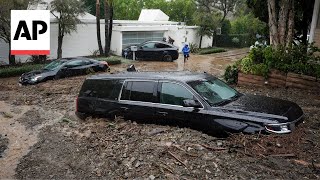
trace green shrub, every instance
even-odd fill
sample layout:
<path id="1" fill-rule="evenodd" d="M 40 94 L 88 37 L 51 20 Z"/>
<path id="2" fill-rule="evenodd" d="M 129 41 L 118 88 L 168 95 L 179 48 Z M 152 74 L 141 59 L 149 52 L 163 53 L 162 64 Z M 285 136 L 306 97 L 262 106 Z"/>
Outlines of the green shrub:
<path id="1" fill-rule="evenodd" d="M 198 53 L 200 50 L 197 44 L 191 43 L 190 46 L 190 52 L 193 53 Z"/>
<path id="2" fill-rule="evenodd" d="M 260 63 L 258 64 L 254 64 L 251 68 L 251 74 L 255 75 L 264 76 L 266 78 L 267 78 L 269 70 L 268 66 L 266 64 Z"/>
<path id="3" fill-rule="evenodd" d="M 225 79 L 227 83 L 232 84 L 236 84 L 238 80 L 238 71 L 239 73 L 238 67 L 235 63 L 234 65 L 231 65 L 227 66 L 227 67 L 224 74 L 224 79 Z"/>
<path id="4" fill-rule="evenodd" d="M 240 63 L 240 68 L 241 72 L 245 73 L 246 74 L 251 74 L 255 75 L 264 76 L 266 79 L 269 71 L 269 70 L 268 66 L 266 64 L 262 63 L 254 63 L 253 59 L 250 58 L 250 57 L 246 57 L 242 59 Z"/>
<path id="5" fill-rule="evenodd" d="M 28 64 L 29 65 L 15 66 L 10 66 L 3 68 L 0 69 L 0 78 L 9 77 L 18 76 L 22 75 L 22 74 L 30 71 L 35 70 L 41 69 L 44 65 L 45 64 L 36 64 L 32 65 Z"/>
<path id="6" fill-rule="evenodd" d="M 109 65 L 113 65 L 120 64 L 123 62 L 121 61 L 125 61 L 127 60 L 123 58 L 118 56 L 111 56 L 107 57 L 99 57 L 93 58 L 100 61 L 106 61 Z"/>
<path id="7" fill-rule="evenodd" d="M 313 54 L 320 50 L 312 45 L 306 46 L 302 45 L 294 46 L 290 49 L 285 47 L 279 47 L 275 49 L 271 47 L 260 47 L 251 49 L 248 56 L 241 61 L 241 71 L 245 73 L 249 73 L 259 75 L 263 75 L 266 77 L 267 72 L 272 68 L 277 69 L 286 73 L 290 72 L 307 75 L 311 76 L 320 77 L 320 65 L 316 63 L 319 62 L 319 57 Z M 306 50 L 309 49 L 309 51 Z"/>
<path id="8" fill-rule="evenodd" d="M 240 61 L 240 65 L 241 69 L 240 67 L 241 72 L 245 73 L 247 74 L 251 72 L 251 68 L 253 65 L 253 61 L 250 57 L 246 57 L 244 58 Z"/>
<path id="9" fill-rule="evenodd" d="M 219 47 L 235 47 L 239 48 L 244 47 L 250 47 L 256 41 L 256 37 L 249 34 L 224 34 L 220 35 L 216 35 L 215 37 L 216 45 Z M 231 41 L 235 38 L 239 40 L 239 42 L 235 42 Z"/>
<path id="10" fill-rule="evenodd" d="M 235 37 L 233 39 L 232 37 L 232 42 L 235 44 L 239 44 L 240 42 L 239 38 Z"/>
<path id="11" fill-rule="evenodd" d="M 215 53 L 226 52 L 226 50 L 222 48 L 204 48 L 206 49 L 201 49 L 199 52 L 199 54 L 203 54 L 201 55 L 206 54 L 211 54 Z"/>

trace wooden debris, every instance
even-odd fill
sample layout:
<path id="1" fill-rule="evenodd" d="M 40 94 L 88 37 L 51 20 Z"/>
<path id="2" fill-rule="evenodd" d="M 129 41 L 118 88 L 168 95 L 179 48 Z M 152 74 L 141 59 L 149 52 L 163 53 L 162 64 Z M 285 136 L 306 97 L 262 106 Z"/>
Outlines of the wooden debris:
<path id="1" fill-rule="evenodd" d="M 203 145 L 203 147 L 214 151 L 218 151 L 227 150 L 227 148 L 213 147 L 207 146 L 209 145 L 201 144 L 202 147 Z"/>
<path id="2" fill-rule="evenodd" d="M 296 157 L 296 155 L 294 154 L 273 154 L 268 156 L 272 157 Z"/>
<path id="3" fill-rule="evenodd" d="M 299 160 L 295 159 L 294 162 L 301 165 L 306 166 L 311 166 L 315 168 L 320 168 L 320 164 L 310 163 L 303 160 Z"/>
<path id="4" fill-rule="evenodd" d="M 258 146 L 265 150 L 267 149 L 265 148 L 261 145 L 258 143 L 257 144 Z"/>
<path id="5" fill-rule="evenodd" d="M 187 165 L 174 154 L 172 152 L 168 151 L 169 154 L 173 157 L 179 162 L 182 164 L 188 169 Z"/>

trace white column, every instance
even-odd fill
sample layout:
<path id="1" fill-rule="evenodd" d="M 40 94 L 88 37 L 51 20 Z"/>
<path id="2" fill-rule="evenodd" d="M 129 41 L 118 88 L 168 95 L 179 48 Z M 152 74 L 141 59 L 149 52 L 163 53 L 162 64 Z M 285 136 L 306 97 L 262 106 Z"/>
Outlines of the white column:
<path id="1" fill-rule="evenodd" d="M 320 0 L 315 0 L 313 14 L 311 26 L 310 31 L 309 43 L 315 42 L 314 41 L 314 37 L 317 24 L 319 11 Z"/>

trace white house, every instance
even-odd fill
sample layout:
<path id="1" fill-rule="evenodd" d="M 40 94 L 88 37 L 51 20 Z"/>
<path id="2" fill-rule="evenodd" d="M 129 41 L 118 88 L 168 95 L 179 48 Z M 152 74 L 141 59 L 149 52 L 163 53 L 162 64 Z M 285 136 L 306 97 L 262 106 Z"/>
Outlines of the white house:
<path id="1" fill-rule="evenodd" d="M 114 20 L 113 30 L 111 44 L 111 52 L 116 55 L 121 55 L 122 48 L 130 45 L 143 42 L 149 40 L 162 40 L 165 36 L 166 40 L 170 37 L 175 40 L 173 44 L 181 49 L 185 43 L 198 45 L 200 41 L 200 37 L 197 33 L 198 26 L 186 26 L 185 23 L 169 21 L 169 17 L 159 9 L 149 9 L 147 10 L 143 9 L 138 20 Z M 77 25 L 77 31 L 65 36 L 63 40 L 63 47 L 62 45 L 63 52 L 62 56 L 65 57 L 86 56 L 91 55 L 98 49 L 96 34 L 96 17 L 86 12 L 85 15 L 79 17 L 82 23 Z M 52 59 L 56 58 L 58 42 L 57 44 L 58 36 L 58 26 L 56 18 L 51 14 L 50 54 L 49 58 Z M 8 52 L 9 50 L 8 45 L 1 41 L 0 42 L 0 61 L 8 63 Z M 48 9 L 49 3 L 53 0 L 46 0 L 45 2 L 40 4 L 29 6 L 29 9 Z M 202 41 L 202 47 L 207 47 L 211 45 L 212 39 L 208 37 L 204 37 Z M 101 20 L 101 28 L 102 44 L 104 44 L 104 20 Z M 17 61 L 25 62 L 30 56 L 16 56 Z"/>

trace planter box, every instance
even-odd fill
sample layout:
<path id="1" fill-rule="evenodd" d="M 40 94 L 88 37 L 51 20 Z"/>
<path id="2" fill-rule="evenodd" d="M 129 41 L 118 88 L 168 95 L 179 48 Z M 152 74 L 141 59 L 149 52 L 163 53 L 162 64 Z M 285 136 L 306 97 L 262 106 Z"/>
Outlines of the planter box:
<path id="1" fill-rule="evenodd" d="M 262 76 L 253 75 L 249 74 L 245 74 L 240 72 L 238 74 L 238 84 L 241 85 L 251 85 L 260 86 L 264 86 L 265 82 L 265 78 Z"/>
<path id="2" fill-rule="evenodd" d="M 238 74 L 238 85 L 251 85 L 258 86 L 263 87 L 261 86 L 280 87 L 291 87 L 303 89 L 318 90 L 320 90 L 320 79 L 317 80 L 317 78 L 311 76 L 301 75 L 293 73 L 288 73 L 286 74 L 277 70 L 271 70 L 269 74 L 268 73 L 268 77 L 267 81 L 264 77 L 255 75 L 241 73 L 240 71 Z"/>
<path id="3" fill-rule="evenodd" d="M 301 75 L 293 73 L 288 73 L 287 76 L 286 83 L 286 87 L 292 87 L 304 89 L 319 89 L 319 82 L 317 82 L 316 78 L 311 76 Z"/>
<path id="4" fill-rule="evenodd" d="M 276 87 L 284 87 L 286 84 L 286 74 L 280 71 L 276 70 L 271 70 L 269 74 L 268 73 L 268 77 L 267 81 L 269 86 Z"/>

